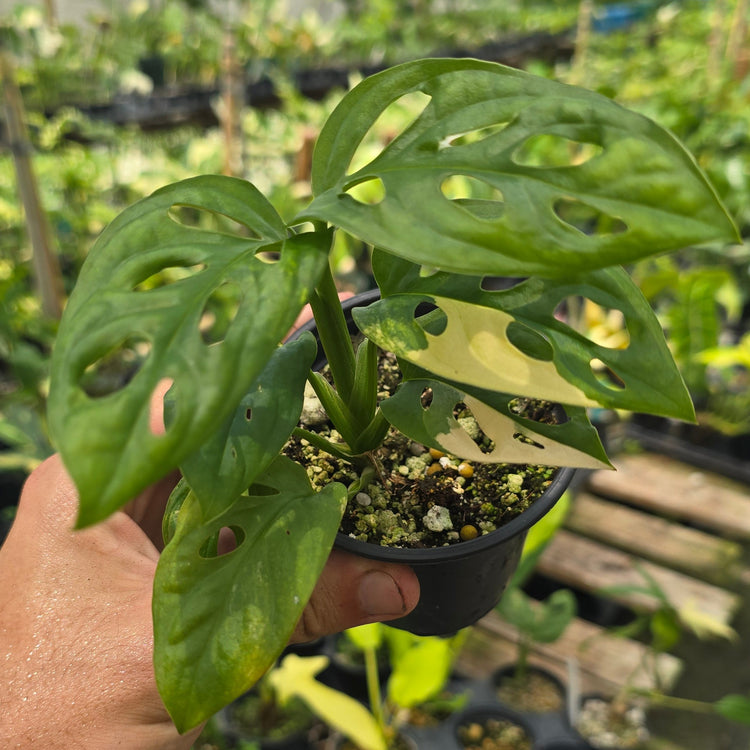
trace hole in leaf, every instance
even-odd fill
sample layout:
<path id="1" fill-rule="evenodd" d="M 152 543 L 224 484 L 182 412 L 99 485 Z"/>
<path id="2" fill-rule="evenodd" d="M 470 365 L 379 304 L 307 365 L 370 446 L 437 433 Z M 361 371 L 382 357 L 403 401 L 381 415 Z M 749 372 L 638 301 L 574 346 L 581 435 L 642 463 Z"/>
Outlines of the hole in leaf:
<path id="1" fill-rule="evenodd" d="M 423 390 L 420 399 L 422 408 L 426 410 L 431 406 L 433 398 L 433 390 L 428 387 Z"/>
<path id="2" fill-rule="evenodd" d="M 441 149 L 469 145 L 480 142 L 503 131 L 508 126 L 509 122 L 505 122 L 495 123 L 469 131 L 449 136 L 442 140 L 439 147 Z"/>
<path id="3" fill-rule="evenodd" d="M 245 417 L 246 421 L 250 421 L 252 418 L 252 410 L 251 408 L 247 408 L 245 413 Z"/>
<path id="4" fill-rule="evenodd" d="M 207 266 L 203 263 L 195 264 L 188 264 L 187 262 L 183 265 L 174 264 L 161 268 L 138 281 L 133 284 L 133 291 L 146 291 L 175 283 L 192 276 L 204 270 Z"/>
<path id="5" fill-rule="evenodd" d="M 593 373 L 599 382 L 606 387 L 611 390 L 617 391 L 624 390 L 626 386 L 623 380 L 605 363 L 597 358 L 594 358 L 589 362 Z"/>
<path id="6" fill-rule="evenodd" d="M 356 183 L 346 189 L 346 193 L 360 203 L 368 205 L 376 205 L 382 202 L 385 197 L 385 187 L 382 181 L 379 177 L 372 177 Z"/>
<path id="7" fill-rule="evenodd" d="M 578 166 L 594 158 L 603 152 L 603 148 L 596 143 L 579 141 L 554 134 L 539 134 L 528 138 L 514 151 L 511 158 L 519 166 L 538 168 L 554 168 Z"/>
<path id="8" fill-rule="evenodd" d="M 228 526 L 220 529 L 218 533 L 212 535 L 204 541 L 199 551 L 199 555 L 205 559 L 209 559 L 227 554 L 237 549 L 245 541 L 245 532 L 240 526 Z"/>
<path id="9" fill-rule="evenodd" d="M 251 238 L 260 239 L 259 235 L 246 225 L 228 216 L 203 207 L 180 204 L 174 204 L 168 211 L 169 217 L 178 224 L 190 228 L 208 232 L 215 232 L 233 236 L 244 239 Z"/>
<path id="10" fill-rule="evenodd" d="M 164 434 L 166 430 L 165 425 L 165 412 L 169 407 L 169 402 L 174 408 L 174 393 L 168 393 L 174 382 L 172 378 L 162 378 L 157 384 L 152 393 L 150 401 L 150 430 L 153 435 L 160 436 Z"/>
<path id="11" fill-rule="evenodd" d="M 248 490 L 248 495 L 252 497 L 253 496 L 265 497 L 268 496 L 278 495 L 279 491 L 275 488 L 266 485 L 260 484 L 252 484 Z"/>
<path id="12" fill-rule="evenodd" d="M 509 401 L 508 407 L 511 412 L 528 420 L 540 423 L 555 425 L 562 424 L 568 420 L 568 416 L 564 408 L 561 404 L 527 397 L 517 397 Z"/>
<path id="13" fill-rule="evenodd" d="M 621 234 L 627 231 L 627 225 L 620 219 L 607 214 L 581 201 L 570 198 L 560 198 L 553 205 L 554 212 L 562 221 L 583 233 L 589 235 L 612 235 Z"/>
<path id="14" fill-rule="evenodd" d="M 420 116 L 431 100 L 430 96 L 419 91 L 414 91 L 403 95 L 387 106 L 376 119 L 357 147 L 348 167 L 347 173 L 352 174 L 363 168 L 382 152 L 399 134 L 405 132 Z"/>
<path id="15" fill-rule="evenodd" d="M 261 261 L 267 264 L 274 264 L 280 261 L 280 253 L 271 252 L 265 251 L 260 252 L 256 253 L 255 257 Z"/>
<path id="16" fill-rule="evenodd" d="M 583 336 L 598 346 L 609 349 L 626 349 L 630 344 L 630 335 L 627 327 L 624 313 L 616 308 L 606 308 L 585 297 L 572 296 L 564 299 L 557 305 L 554 314 L 557 319 L 563 321 Z"/>
<path id="17" fill-rule="evenodd" d="M 482 278 L 480 286 L 483 291 L 504 291 L 512 288 L 527 280 L 521 277 L 505 277 L 487 276 Z"/>
<path id="18" fill-rule="evenodd" d="M 541 450 L 544 450 L 544 446 L 534 440 L 528 436 L 520 432 L 513 433 L 513 439 L 526 445 L 532 446 Z"/>
<path id="19" fill-rule="evenodd" d="M 238 284 L 232 281 L 224 281 L 214 290 L 206 301 L 200 319 L 199 329 L 203 341 L 209 345 L 222 341 L 226 335 L 237 314 L 243 295 L 241 288 Z"/>
<path id="20" fill-rule="evenodd" d="M 447 317 L 441 309 L 434 306 L 424 303 L 416 308 L 415 313 L 415 321 L 423 331 L 437 337 L 444 332 L 447 326 Z"/>
<path id="21" fill-rule="evenodd" d="M 480 220 L 492 221 L 501 217 L 504 212 L 504 197 L 501 191 L 494 186 L 484 181 L 465 175 L 451 175 L 441 182 L 441 191 L 444 196 Z"/>
<path id="22" fill-rule="evenodd" d="M 509 340 L 514 346 L 527 356 L 537 360 L 546 361 L 552 361 L 554 353 L 554 349 L 549 341 L 535 330 L 517 321 L 512 321 L 508 326 L 506 333 Z"/>
<path id="23" fill-rule="evenodd" d="M 471 439 L 478 447 L 482 453 L 489 454 L 494 450 L 495 444 L 482 430 L 469 407 L 464 402 L 460 402 L 455 405 L 453 412 L 455 418 L 458 423 Z"/>
<path id="24" fill-rule="evenodd" d="M 151 351 L 152 347 L 151 342 L 143 337 L 133 336 L 127 338 L 87 366 L 80 379 L 79 385 L 90 398 L 100 398 L 119 391 L 128 384 L 143 366 Z"/>

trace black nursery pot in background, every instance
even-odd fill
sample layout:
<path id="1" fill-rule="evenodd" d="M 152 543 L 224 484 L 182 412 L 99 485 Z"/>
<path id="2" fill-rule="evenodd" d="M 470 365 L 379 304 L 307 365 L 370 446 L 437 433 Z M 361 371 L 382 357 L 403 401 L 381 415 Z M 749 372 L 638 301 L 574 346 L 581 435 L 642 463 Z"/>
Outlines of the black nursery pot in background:
<path id="1" fill-rule="evenodd" d="M 497 605 L 508 582 L 517 568 L 528 529 L 550 510 L 570 484 L 576 470 L 564 468 L 557 471 L 546 491 L 523 513 L 498 530 L 472 540 L 437 548 L 416 549 L 390 548 L 358 541 L 342 533 L 338 534 L 335 546 L 365 558 L 410 565 L 415 572 L 421 587 L 420 599 L 416 608 L 406 616 L 389 622 L 389 626 L 405 629 L 417 635 L 448 635 L 473 624 Z M 352 308 L 365 306 L 379 299 L 378 289 L 355 296 L 343 302 L 350 333 L 357 331 L 351 316 Z M 316 334 L 315 321 L 309 321 L 294 333 L 293 338 L 306 330 Z M 320 370 L 327 363 L 321 346 L 313 369 Z"/>

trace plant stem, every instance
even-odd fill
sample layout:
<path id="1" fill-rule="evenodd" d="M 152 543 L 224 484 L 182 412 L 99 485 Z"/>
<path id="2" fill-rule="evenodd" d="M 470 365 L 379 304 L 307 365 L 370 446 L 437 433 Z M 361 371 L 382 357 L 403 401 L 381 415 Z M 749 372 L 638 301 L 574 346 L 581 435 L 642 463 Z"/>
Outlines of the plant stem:
<path id="1" fill-rule="evenodd" d="M 386 727 L 383 709 L 379 678 L 376 649 L 371 647 L 364 650 L 366 673 L 368 696 L 372 713 L 384 737 L 386 736 Z"/>
<path id="2" fill-rule="evenodd" d="M 639 696 L 647 698 L 651 705 L 698 713 L 715 713 L 714 703 L 691 699 L 670 696 L 660 692 L 651 690 L 635 688 L 631 688 L 629 691 Z"/>
<path id="3" fill-rule="evenodd" d="M 329 265 L 315 290 L 310 296 L 309 300 L 317 326 L 321 344 L 325 353 L 336 388 L 340 396 L 345 402 L 349 401 L 353 389 L 355 368 L 355 354 L 331 269 Z"/>

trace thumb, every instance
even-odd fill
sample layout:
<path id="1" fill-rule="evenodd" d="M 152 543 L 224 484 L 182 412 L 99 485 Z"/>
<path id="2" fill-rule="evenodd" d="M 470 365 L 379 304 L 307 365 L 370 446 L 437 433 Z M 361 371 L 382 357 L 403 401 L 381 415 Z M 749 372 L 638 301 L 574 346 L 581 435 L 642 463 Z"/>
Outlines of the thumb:
<path id="1" fill-rule="evenodd" d="M 338 550 L 333 550 L 291 639 L 292 642 L 304 642 L 370 622 L 391 620 L 405 615 L 415 607 L 419 598 L 419 583 L 413 570 L 407 566 L 373 561 Z"/>

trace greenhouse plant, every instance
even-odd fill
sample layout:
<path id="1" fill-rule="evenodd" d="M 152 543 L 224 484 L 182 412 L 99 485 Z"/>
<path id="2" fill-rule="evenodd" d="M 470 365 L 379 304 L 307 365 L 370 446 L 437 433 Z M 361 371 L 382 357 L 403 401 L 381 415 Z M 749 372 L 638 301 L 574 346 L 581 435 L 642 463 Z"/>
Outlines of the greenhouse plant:
<path id="1" fill-rule="evenodd" d="M 53 358 L 49 411 L 50 431 L 80 494 L 79 528 L 104 519 L 177 466 L 183 477 L 170 498 L 164 521 L 165 543 L 154 586 L 155 667 L 161 695 L 179 730 L 188 730 L 249 689 L 277 658 L 295 626 L 335 540 L 346 506 L 379 507 L 389 489 L 420 484 L 408 459 L 383 468 L 398 444 L 422 462 L 431 449 L 438 458 L 422 471 L 444 494 L 450 489 L 459 517 L 435 501 L 424 506 L 426 525 L 444 530 L 443 548 L 471 550 L 504 531 L 504 503 L 523 502 L 508 526 L 535 512 L 527 481 L 544 494 L 561 474 L 541 467 L 603 467 L 609 462 L 587 417 L 588 407 L 634 410 L 692 421 L 693 408 L 655 316 L 622 265 L 693 243 L 734 240 L 738 234 L 710 183 L 671 133 L 599 95 L 501 66 L 469 59 L 429 59 L 402 64 L 366 79 L 342 98 L 319 134 L 312 165 L 312 201 L 287 225 L 252 184 L 231 177 L 203 176 L 167 186 L 131 207 L 110 224 L 89 254 L 63 316 Z M 332 239 L 338 230 L 372 246 L 378 300 L 351 310 L 358 334 L 351 336 L 328 262 Z M 629 345 L 619 350 L 598 346 L 565 322 L 565 303 L 582 297 L 625 315 Z M 422 98 L 422 112 L 365 165 L 353 164 L 370 129 L 389 105 L 406 96 Z M 311 370 L 319 345 L 309 332 L 282 344 L 305 303 L 310 303 L 327 368 L 322 374 Z M 132 359 L 128 379 L 109 393 L 94 389 L 96 372 L 119 359 Z M 170 381 L 164 435 L 152 432 L 149 419 L 153 394 Z M 387 389 L 377 373 L 386 351 L 398 364 L 400 384 Z M 299 419 L 310 401 L 326 411 L 323 427 Z M 216 539 L 225 528 L 233 530 L 237 548 L 218 555 Z M 413 554 L 410 526 L 392 539 L 401 555 Z M 473 525 L 459 514 L 463 502 L 489 515 Z M 480 475 L 503 496 L 473 497 Z M 309 455 L 327 466 L 320 473 L 299 464 Z M 175 271 L 169 285 L 150 283 L 164 269 Z M 331 482 L 313 486 L 308 476 L 324 473 Z"/>

